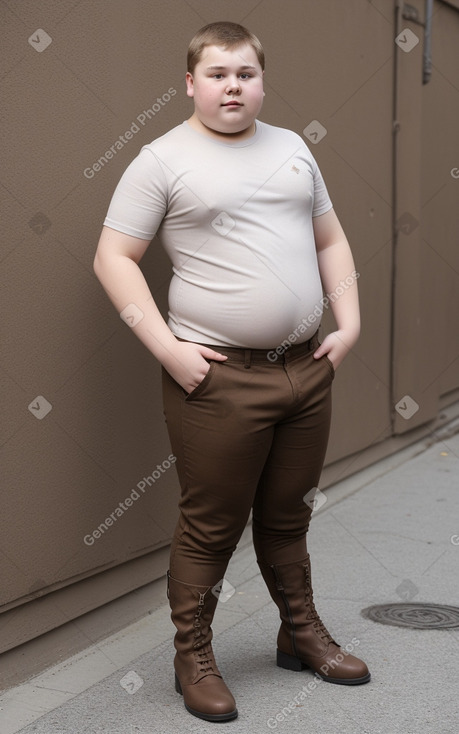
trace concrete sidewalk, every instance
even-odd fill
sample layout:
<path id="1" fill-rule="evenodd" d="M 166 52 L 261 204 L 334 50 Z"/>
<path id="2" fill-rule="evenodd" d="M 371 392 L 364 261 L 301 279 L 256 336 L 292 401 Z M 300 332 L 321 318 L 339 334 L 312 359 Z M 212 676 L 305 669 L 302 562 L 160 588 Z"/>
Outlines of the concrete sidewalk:
<path id="1" fill-rule="evenodd" d="M 313 734 L 448 734 L 459 730 L 459 628 L 436 630 L 416 630 L 378 624 L 363 617 L 360 610 L 374 604 L 407 601 L 459 605 L 459 435 L 443 430 L 431 446 L 425 442 L 410 447 L 326 491 L 327 501 L 314 515 L 308 538 L 311 557 L 316 606 L 325 624 L 343 647 L 354 641 L 354 653 L 365 659 L 373 675 L 370 684 L 354 687 L 318 683 L 315 688 L 307 684 L 316 680 L 310 671 L 289 672 L 275 665 L 275 646 L 279 617 L 259 573 L 247 528 L 225 576 L 237 591 L 225 602 L 219 601 L 214 626 L 214 651 L 220 668 L 237 701 L 239 716 L 235 721 L 217 725 L 189 716 L 173 686 L 173 630 L 166 598 L 159 609 L 126 629 L 4 694 L 0 699 L 0 734 L 137 734 L 206 734 L 221 728 L 236 734 L 304 731 Z M 296 696 L 298 705 L 288 706 Z"/>

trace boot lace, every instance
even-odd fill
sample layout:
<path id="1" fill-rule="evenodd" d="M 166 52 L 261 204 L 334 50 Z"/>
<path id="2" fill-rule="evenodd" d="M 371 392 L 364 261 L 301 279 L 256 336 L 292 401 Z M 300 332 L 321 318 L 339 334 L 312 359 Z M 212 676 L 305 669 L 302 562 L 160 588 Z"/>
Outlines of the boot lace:
<path id="1" fill-rule="evenodd" d="M 205 649 L 197 650 L 197 655 L 199 667 L 200 672 L 209 674 L 214 672 L 214 659 L 212 650 L 209 644 Z"/>
<path id="2" fill-rule="evenodd" d="M 199 672 L 206 673 L 210 673 L 214 672 L 214 658 L 212 648 L 210 643 L 205 644 L 205 641 L 199 639 L 202 635 L 202 626 L 201 624 L 205 601 L 205 593 L 200 593 L 200 597 L 197 611 L 195 615 L 193 624 L 195 641 L 193 645 L 199 667 Z"/>
<path id="3" fill-rule="evenodd" d="M 310 574 L 308 566 L 304 566 L 305 576 L 305 595 L 306 617 L 313 623 L 313 627 L 316 633 L 326 642 L 331 642 L 336 644 L 321 619 L 315 607 L 313 596 L 313 592 Z"/>

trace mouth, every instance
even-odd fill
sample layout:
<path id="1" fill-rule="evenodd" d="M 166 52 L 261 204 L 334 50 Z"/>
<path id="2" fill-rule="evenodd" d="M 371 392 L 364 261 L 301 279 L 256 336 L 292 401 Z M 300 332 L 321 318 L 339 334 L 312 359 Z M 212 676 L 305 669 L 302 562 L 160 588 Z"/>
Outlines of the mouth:
<path id="1" fill-rule="evenodd" d="M 239 102 L 235 100 L 232 100 L 222 105 L 223 106 L 241 106 L 243 105 Z"/>

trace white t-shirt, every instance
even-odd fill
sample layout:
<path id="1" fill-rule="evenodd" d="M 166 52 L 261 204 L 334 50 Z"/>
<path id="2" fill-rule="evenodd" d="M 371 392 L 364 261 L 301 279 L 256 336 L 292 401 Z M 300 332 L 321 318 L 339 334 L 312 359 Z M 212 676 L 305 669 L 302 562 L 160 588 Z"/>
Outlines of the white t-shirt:
<path id="1" fill-rule="evenodd" d="M 169 291 L 169 327 L 176 336 L 198 343 L 265 349 L 275 348 L 315 311 L 316 317 L 299 336 L 297 343 L 308 340 L 316 331 L 322 291 L 311 219 L 328 211 L 332 205 L 316 162 L 301 137 L 292 131 L 272 126 L 256 120 L 256 133 L 251 138 L 235 143 L 224 143 L 197 132 L 186 121 L 143 148 L 126 170 L 115 190 L 104 225 L 135 237 L 151 240 L 156 233 L 172 262 L 173 274 Z"/>

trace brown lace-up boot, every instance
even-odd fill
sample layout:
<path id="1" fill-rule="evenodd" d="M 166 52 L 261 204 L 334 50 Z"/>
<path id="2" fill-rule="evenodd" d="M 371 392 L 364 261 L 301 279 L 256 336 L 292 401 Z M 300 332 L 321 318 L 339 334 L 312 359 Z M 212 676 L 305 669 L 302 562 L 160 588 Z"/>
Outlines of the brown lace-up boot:
<path id="1" fill-rule="evenodd" d="M 314 606 L 309 555 L 301 561 L 277 565 L 270 565 L 258 562 L 262 574 L 272 598 L 279 609 L 282 621 L 277 640 L 277 665 L 290 670 L 300 671 L 304 668 L 311 668 L 322 680 L 337 684 L 354 685 L 365 683 L 370 680 L 370 674 L 365 663 L 339 647 L 323 624 Z"/>
<path id="2" fill-rule="evenodd" d="M 212 586 L 196 586 L 176 580 L 168 574 L 168 594 L 171 610 L 171 618 L 177 629 L 174 641 L 176 652 L 174 662 L 176 691 L 183 695 L 185 707 L 192 715 L 208 721 L 219 722 L 235 719 L 238 714 L 234 698 L 224 682 L 216 664 L 211 644 L 212 636 L 211 625 L 218 599 L 212 592 Z"/>

